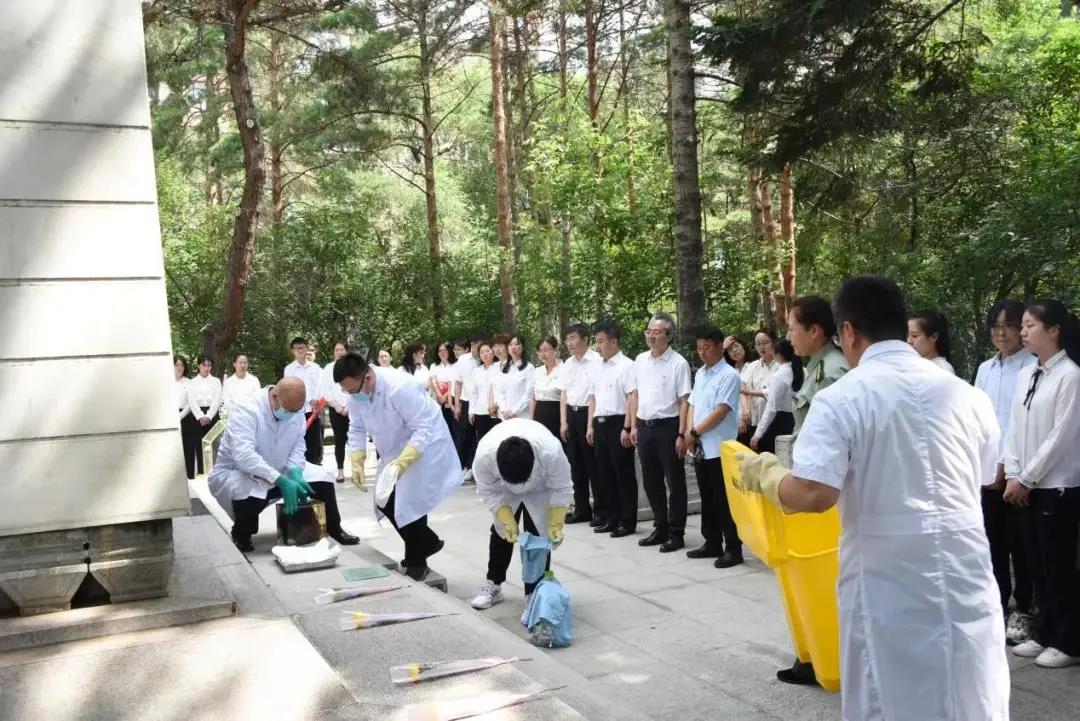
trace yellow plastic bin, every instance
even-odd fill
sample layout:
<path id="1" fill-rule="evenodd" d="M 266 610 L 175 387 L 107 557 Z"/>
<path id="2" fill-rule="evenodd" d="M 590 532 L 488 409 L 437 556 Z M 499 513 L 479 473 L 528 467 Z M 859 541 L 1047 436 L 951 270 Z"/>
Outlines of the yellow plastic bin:
<path id="1" fill-rule="evenodd" d="M 722 445 L 722 461 L 728 500 L 742 542 L 775 573 L 779 584 L 794 648 L 800 661 L 812 663 L 819 683 L 826 691 L 840 691 L 839 634 L 836 589 L 838 574 L 839 514 L 836 507 L 823 514 L 785 514 L 761 494 L 742 490 L 740 463 L 734 458 L 738 452 L 753 453 L 750 449 L 732 440 Z"/>

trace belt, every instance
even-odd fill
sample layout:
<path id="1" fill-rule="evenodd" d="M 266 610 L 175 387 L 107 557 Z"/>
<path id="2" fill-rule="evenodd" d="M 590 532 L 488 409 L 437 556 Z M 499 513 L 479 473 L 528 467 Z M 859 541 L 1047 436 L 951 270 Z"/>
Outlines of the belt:
<path id="1" fill-rule="evenodd" d="M 568 405 L 568 410 L 579 413 L 588 411 L 588 406 L 580 406 Z"/>
<path id="2" fill-rule="evenodd" d="M 678 424 L 678 417 L 666 417 L 664 418 L 652 419 L 646 420 L 638 418 L 639 425 L 640 423 L 648 427 L 653 427 L 673 423 Z"/>
<path id="3" fill-rule="evenodd" d="M 604 424 L 609 422 L 624 421 L 625 419 L 625 415 L 612 414 L 614 415 L 599 416 L 595 416 L 594 419 L 595 423 Z"/>

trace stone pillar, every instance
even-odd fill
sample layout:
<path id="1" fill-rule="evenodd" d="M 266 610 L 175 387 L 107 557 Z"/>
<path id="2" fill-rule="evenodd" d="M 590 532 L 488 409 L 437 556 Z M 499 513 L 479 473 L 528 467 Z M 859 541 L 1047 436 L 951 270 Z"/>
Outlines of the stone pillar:
<path id="1" fill-rule="evenodd" d="M 0 278 L 0 466 L 0 588 L 24 614 L 65 608 L 87 573 L 93 573 L 115 600 L 164 595 L 172 556 L 171 517 L 188 513 L 188 497 L 179 438 L 161 244 L 159 234 L 140 3 L 136 0 L 5 0 L 0 25 Z"/>

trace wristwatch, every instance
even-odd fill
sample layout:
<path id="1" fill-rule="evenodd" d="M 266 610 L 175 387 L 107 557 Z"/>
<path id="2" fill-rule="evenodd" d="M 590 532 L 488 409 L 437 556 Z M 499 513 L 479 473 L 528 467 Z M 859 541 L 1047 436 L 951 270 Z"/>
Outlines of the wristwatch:
<path id="1" fill-rule="evenodd" d="M 697 428 L 692 427 L 689 431 L 690 435 L 695 439 L 699 439 L 700 437 L 700 433 L 695 429 Z"/>
<path id="2" fill-rule="evenodd" d="M 623 432 L 627 432 L 627 433 L 631 432 L 631 428 L 627 426 L 624 426 L 622 429 Z"/>

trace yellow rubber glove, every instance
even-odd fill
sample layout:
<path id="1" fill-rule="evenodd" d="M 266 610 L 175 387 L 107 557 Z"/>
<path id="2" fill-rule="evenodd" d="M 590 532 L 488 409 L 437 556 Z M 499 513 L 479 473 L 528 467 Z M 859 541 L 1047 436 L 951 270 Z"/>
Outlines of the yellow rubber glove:
<path id="1" fill-rule="evenodd" d="M 366 458 L 366 451 L 360 450 L 353 450 L 350 455 L 350 459 L 352 474 L 352 480 L 358 489 L 364 492 L 368 491 L 365 481 L 365 474 L 364 469 Z"/>
<path id="2" fill-rule="evenodd" d="M 516 543 L 519 534 L 517 521 L 514 517 L 514 512 L 509 506 L 504 505 L 497 508 L 495 514 L 496 519 L 503 527 L 505 540 L 511 543 Z"/>
<path id="3" fill-rule="evenodd" d="M 564 537 L 564 531 L 565 521 L 567 514 L 567 507 L 563 506 L 553 506 L 548 509 L 549 516 L 548 521 L 548 536 L 556 548 L 562 543 Z"/>
<path id="4" fill-rule="evenodd" d="M 421 451 L 410 444 L 405 446 L 400 455 L 388 464 L 396 466 L 400 472 L 399 477 L 405 473 L 409 468 L 414 463 L 421 457 Z"/>
<path id="5" fill-rule="evenodd" d="M 782 480 L 790 474 L 790 470 L 784 466 L 773 453 L 751 454 L 743 452 L 736 455 L 736 460 L 741 462 L 741 473 L 742 489 L 762 494 L 785 513 L 794 513 L 791 509 L 785 507 L 781 501 L 779 491 Z"/>

